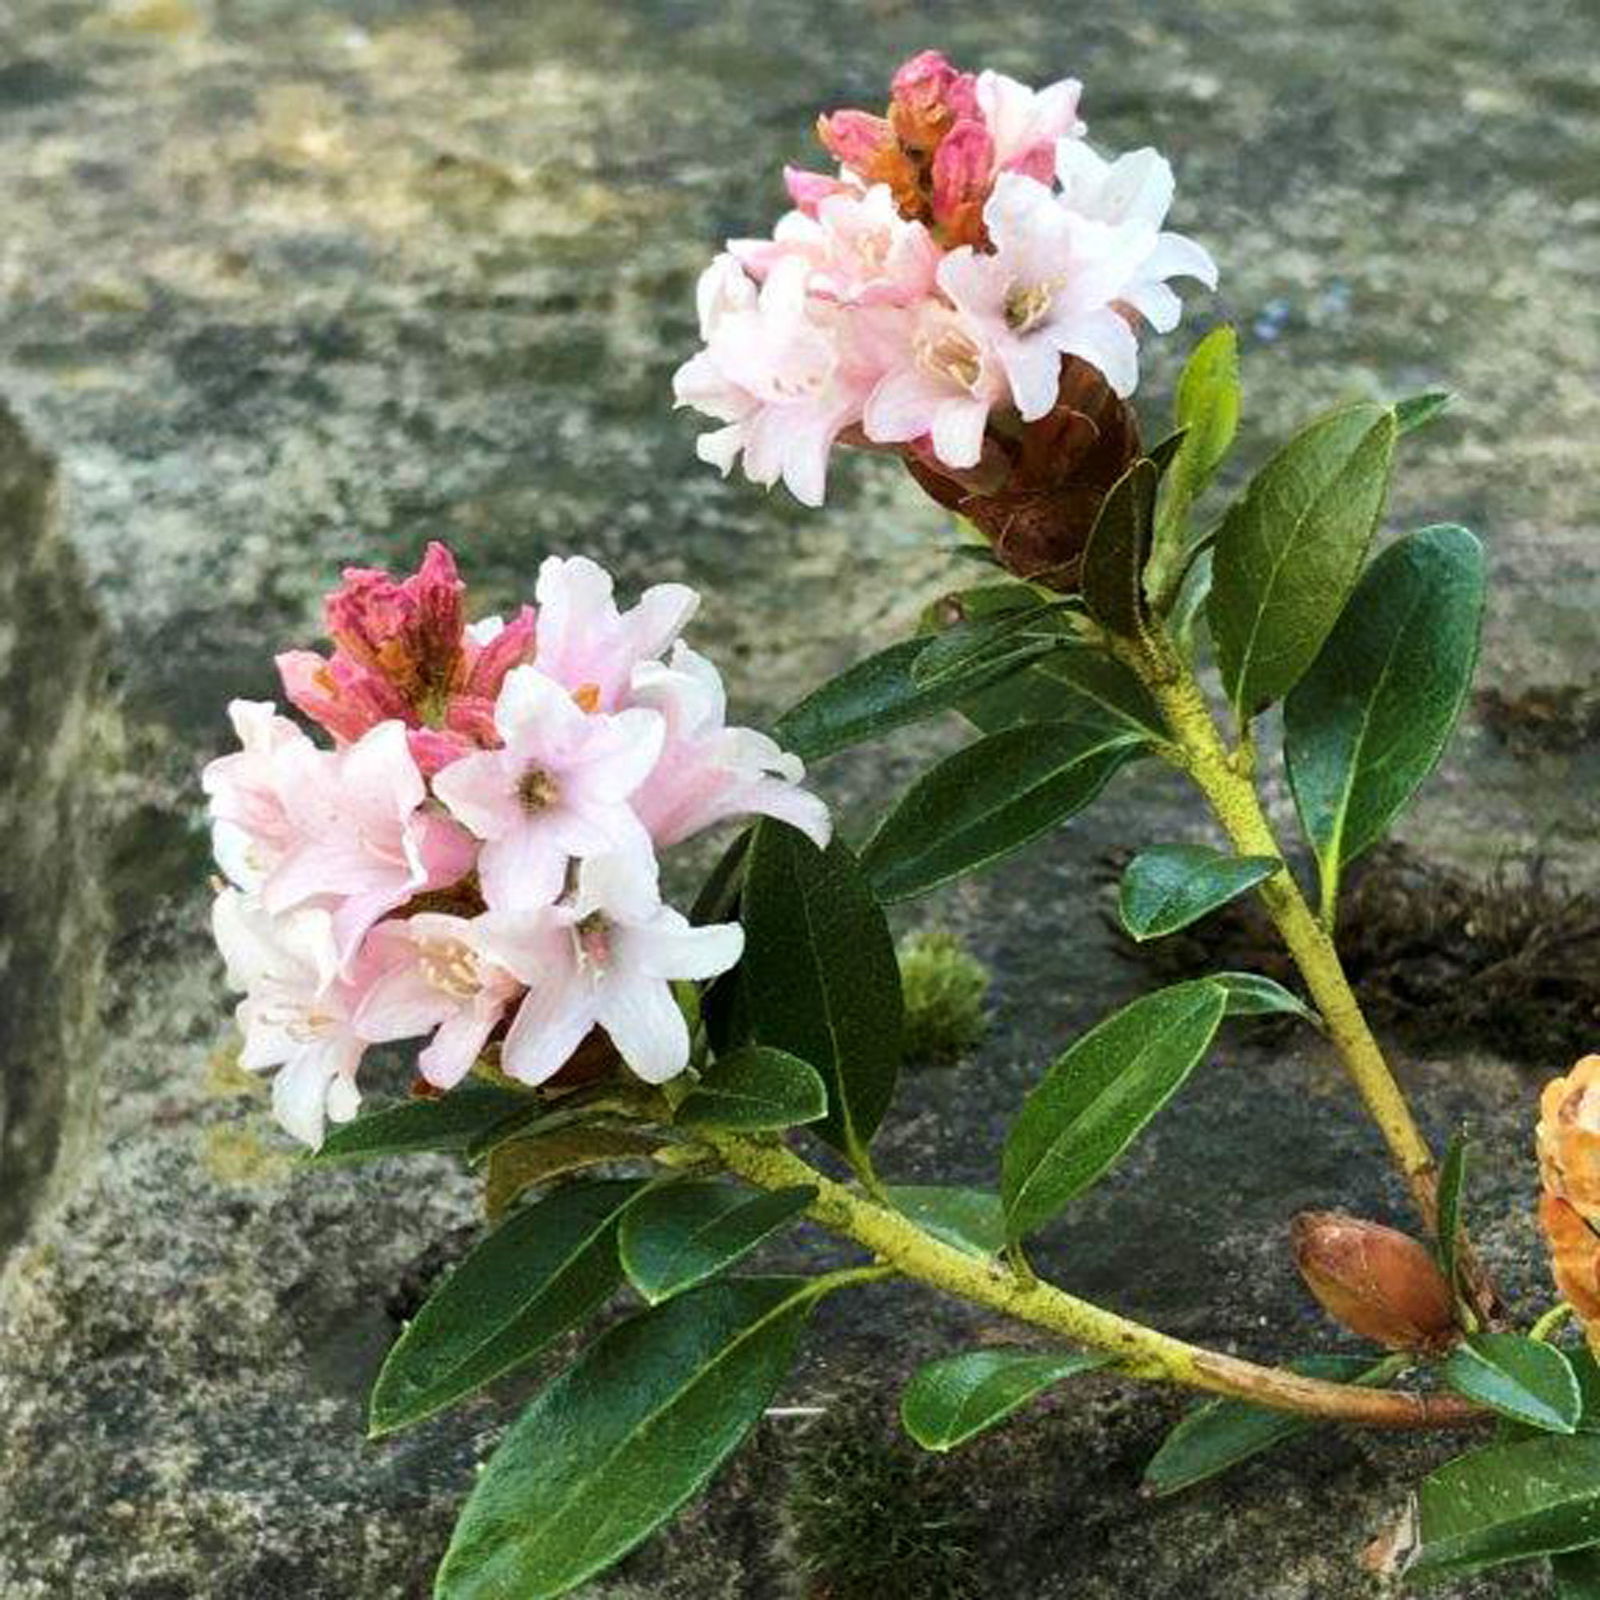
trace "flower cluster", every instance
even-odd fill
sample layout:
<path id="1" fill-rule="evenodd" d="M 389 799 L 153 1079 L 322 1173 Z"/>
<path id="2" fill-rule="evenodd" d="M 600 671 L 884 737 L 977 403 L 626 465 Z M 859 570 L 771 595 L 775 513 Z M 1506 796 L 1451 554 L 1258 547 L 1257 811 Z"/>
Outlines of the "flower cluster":
<path id="1" fill-rule="evenodd" d="M 456 1084 L 495 1039 L 504 1073 L 534 1085 L 557 1074 L 596 1028 L 636 1076 L 658 1083 L 688 1064 L 689 1034 L 670 985 L 727 971 L 743 951 L 738 924 L 696 927 L 660 900 L 657 853 L 724 819 L 758 813 L 780 817 L 825 845 L 831 826 L 823 803 L 800 787 L 802 764 L 759 732 L 730 726 L 717 668 L 678 638 L 699 603 L 695 591 L 673 583 L 650 588 L 631 610 L 618 609 L 610 576 L 585 557 L 544 561 L 532 608 L 467 624 L 463 588 L 448 550 L 433 543 L 419 571 L 400 582 L 383 572 L 351 569 L 325 606 L 332 653 L 288 652 L 277 663 L 287 699 L 334 740 L 327 749 L 269 703 L 234 701 L 229 711 L 241 747 L 205 769 L 216 858 L 228 881 L 216 899 L 213 926 L 239 1005 L 246 1068 L 277 1069 L 272 1098 L 280 1122 L 306 1144 L 320 1144 L 325 1119 L 348 1120 L 357 1108 L 356 1068 L 369 1044 L 432 1036 L 417 1058 L 422 1077 L 441 1090 Z"/>
<path id="2" fill-rule="evenodd" d="M 1088 363 L 1121 398 L 1138 383 L 1138 323 L 1170 332 L 1182 308 L 1167 279 L 1188 276 L 1215 287 L 1215 266 L 1199 244 L 1162 228 L 1175 188 L 1170 165 L 1151 148 L 1106 161 L 1085 142 L 1077 82 L 1067 79 L 1038 92 L 997 72 L 963 73 L 931 50 L 906 62 L 895 75 L 886 116 L 846 109 L 819 119 L 818 137 L 839 165 L 836 176 L 790 169 L 784 174 L 793 205 L 768 239 L 732 241 L 699 280 L 698 309 L 704 348 L 675 375 L 675 398 L 723 424 L 698 439 L 699 455 L 726 473 L 739 457 L 750 480 L 769 486 L 780 478 L 803 504 L 823 502 L 828 456 L 836 440 L 884 446 L 965 474 L 981 467 L 990 447 L 1056 408 L 1064 357 Z"/>
<path id="3" fill-rule="evenodd" d="M 1591 1343 L 1600 1349 L 1600 1054 L 1581 1059 L 1568 1075 L 1551 1081 L 1542 1092 L 1537 1147 L 1542 1183 L 1540 1218 L 1551 1251 L 1553 1273 L 1561 1293 L 1585 1325 Z"/>

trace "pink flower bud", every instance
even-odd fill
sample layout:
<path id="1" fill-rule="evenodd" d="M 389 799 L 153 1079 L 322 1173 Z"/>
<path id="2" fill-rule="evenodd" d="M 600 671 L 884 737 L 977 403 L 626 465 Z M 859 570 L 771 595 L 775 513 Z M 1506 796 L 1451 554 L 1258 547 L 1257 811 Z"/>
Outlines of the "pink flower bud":
<path id="1" fill-rule="evenodd" d="M 943 243 L 950 247 L 965 243 L 982 243 L 986 237 L 981 213 L 990 189 L 994 163 L 994 145 L 988 131 L 980 121 L 970 120 L 957 123 L 939 144 L 933 160 L 932 210 Z"/>
<path id="2" fill-rule="evenodd" d="M 958 121 L 978 118 L 975 76 L 958 72 L 941 53 L 930 49 L 910 59 L 896 72 L 891 84 L 891 121 L 897 134 L 910 149 L 932 151 Z"/>
<path id="3" fill-rule="evenodd" d="M 881 154 L 893 146 L 894 136 L 887 119 L 862 111 L 846 109 L 819 117 L 816 131 L 820 142 L 844 166 L 865 174 Z"/>

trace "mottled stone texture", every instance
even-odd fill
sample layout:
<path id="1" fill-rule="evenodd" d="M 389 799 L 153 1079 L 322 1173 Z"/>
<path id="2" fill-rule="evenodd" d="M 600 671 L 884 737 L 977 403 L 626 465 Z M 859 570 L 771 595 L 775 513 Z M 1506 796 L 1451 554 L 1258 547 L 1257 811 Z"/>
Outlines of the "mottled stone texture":
<path id="1" fill-rule="evenodd" d="M 97 711 L 104 672 L 102 641 L 75 552 L 61 535 L 55 466 L 11 412 L 0 405 L 0 753 L 0 1005 L 0 1264 L 33 1215 L 70 1174 L 84 1150 L 92 1114 L 99 1044 L 96 1022 L 105 927 L 101 883 L 103 853 L 95 808 Z"/>
<path id="2" fill-rule="evenodd" d="M 0 1323 L 0 1598 L 27 1600 L 411 1600 L 424 1594 L 455 1509 L 516 1396 L 479 1400 L 394 1441 L 363 1443 L 361 1397 L 401 1317 L 473 1225 L 471 1186 L 439 1162 L 330 1173 L 300 1168 L 224 1055 L 226 1002 L 208 946 L 198 764 L 222 745 L 227 697 L 271 693 L 270 652 L 314 637 L 317 598 L 341 561 L 412 562 L 430 535 L 452 540 L 484 610 L 523 595 L 544 553 L 581 549 L 640 581 L 689 578 L 708 592 L 695 637 L 723 661 L 739 713 L 757 720 L 908 625 L 927 596 L 971 573 L 938 553 L 948 525 L 886 461 L 845 463 L 820 514 L 716 477 L 692 459 L 693 422 L 668 411 L 670 371 L 693 345 L 692 279 L 715 241 L 761 227 L 780 204 L 780 162 L 814 159 L 807 128 L 818 107 L 873 101 L 895 61 L 928 44 L 1035 79 L 1080 75 L 1093 136 L 1110 148 L 1158 143 L 1180 172 L 1175 222 L 1219 256 L 1225 289 L 1190 325 L 1228 314 L 1242 329 L 1248 404 L 1235 482 L 1285 427 L 1343 396 L 1454 388 L 1454 413 L 1402 445 L 1390 529 L 1453 518 L 1485 534 L 1495 582 L 1481 681 L 1514 696 L 1533 684 L 1593 689 L 1600 459 L 1600 321 L 1595 318 L 1600 120 L 1591 10 L 1568 0 L 1340 0 L 1111 0 L 1092 6 L 758 0 L 345 0 L 16 0 L 0 9 L 0 383 L 62 459 L 75 544 L 106 626 L 123 722 L 104 790 L 115 945 L 102 998 L 105 1141 L 67 1208 L 19 1249 Z M 971 1553 L 949 1569 L 984 1600 L 1372 1600 L 1356 1557 L 1441 1446 L 1324 1432 L 1201 1492 L 1152 1508 L 1133 1495 L 1176 1399 L 1095 1380 L 919 1479 Z M 1272 1356 L 1330 1340 L 1288 1268 L 1282 1230 L 1294 1208 L 1344 1203 L 1399 1221 L 1405 1208 L 1334 1064 L 1312 1039 L 1232 1033 L 1117 1172 L 1040 1244 L 1045 1270 L 1186 1335 Z M 1054 1050 L 1148 981 L 1106 927 L 1103 860 L 1110 848 L 1204 833 L 1172 777 L 1129 771 L 1080 826 L 912 914 L 955 927 L 996 974 L 993 1027 L 976 1060 L 909 1078 L 883 1142 L 893 1175 L 991 1182 L 1003 1126 Z M 788 1490 L 814 1421 L 774 1418 L 708 1500 L 590 1592 L 594 1600 L 778 1600 L 803 1594 L 816 1528 L 797 1526 Z M 1477 872 L 1508 850 L 1542 849 L 1581 883 L 1597 879 L 1600 759 L 1591 747 L 1513 750 L 1473 716 L 1403 835 L 1425 854 Z M 1548 1295 L 1528 1218 L 1531 1074 L 1467 1049 L 1399 1063 L 1437 1136 L 1469 1117 L 1484 1139 L 1473 1198 L 1486 1252 L 1526 1306 Z M 906 1289 L 879 1287 L 827 1305 L 787 1398 L 891 1439 L 897 1382 L 923 1358 L 1007 1330 Z M 941 724 L 832 762 L 817 775 L 853 837 L 957 728 Z M 1189 332 L 1152 345 L 1140 401 L 1156 437 Z M 57 693 L 79 668 L 30 607 L 46 653 L 36 692 Z M 61 913 L 88 874 L 53 823 Z M 1457 1600 L 1536 1593 L 1521 1577 L 1457 1587 Z M 22 925 L 31 970 L 53 959 L 50 920 Z M 874 1600 L 931 1600 L 883 1575 Z"/>

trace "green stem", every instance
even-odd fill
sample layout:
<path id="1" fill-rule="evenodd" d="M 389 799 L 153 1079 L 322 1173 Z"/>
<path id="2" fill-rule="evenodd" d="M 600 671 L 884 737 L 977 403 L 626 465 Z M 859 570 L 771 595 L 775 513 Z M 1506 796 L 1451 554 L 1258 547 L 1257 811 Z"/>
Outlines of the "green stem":
<path id="1" fill-rule="evenodd" d="M 1556 1304 L 1539 1317 L 1529 1331 L 1529 1339 L 1546 1342 L 1575 1314 L 1573 1306 L 1563 1301 Z"/>
<path id="2" fill-rule="evenodd" d="M 963 1299 L 995 1310 L 1068 1340 L 1116 1355 L 1119 1370 L 1137 1378 L 1169 1382 L 1282 1410 L 1384 1428 L 1454 1427 L 1482 1421 L 1484 1412 L 1458 1396 L 1368 1389 L 1322 1382 L 1191 1345 L 1037 1280 L 1026 1285 L 1001 1262 L 967 1253 L 924 1232 L 902 1214 L 865 1199 L 811 1167 L 785 1145 L 707 1129 L 704 1135 L 731 1171 L 757 1187 L 773 1190 L 809 1184 L 819 1192 L 808 1213 L 819 1223 L 870 1251 L 881 1266 Z"/>

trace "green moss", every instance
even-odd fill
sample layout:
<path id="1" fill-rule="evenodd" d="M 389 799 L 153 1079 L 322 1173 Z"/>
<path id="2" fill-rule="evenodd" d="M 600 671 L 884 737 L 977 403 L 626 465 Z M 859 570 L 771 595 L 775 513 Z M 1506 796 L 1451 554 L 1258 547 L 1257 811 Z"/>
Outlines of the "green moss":
<path id="1" fill-rule="evenodd" d="M 983 1037 L 987 1024 L 985 1004 L 990 982 L 989 970 L 965 949 L 957 936 L 943 929 L 912 933 L 902 940 L 898 951 L 905 1005 L 904 1043 L 906 1058 L 913 1063 L 929 1064 L 953 1062 L 973 1049 Z"/>
<path id="2" fill-rule="evenodd" d="M 797 1561 L 811 1581 L 807 1592 L 821 1600 L 882 1600 L 886 1596 L 916 1596 L 920 1600 L 968 1600 L 980 1593 L 974 1557 L 975 1529 L 971 1502 L 944 1458 L 927 1455 L 903 1438 L 886 1436 L 856 1406 L 838 1406 L 807 1435 L 793 1474 L 788 1504 Z"/>

